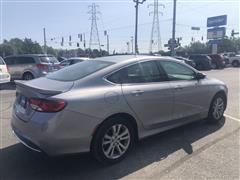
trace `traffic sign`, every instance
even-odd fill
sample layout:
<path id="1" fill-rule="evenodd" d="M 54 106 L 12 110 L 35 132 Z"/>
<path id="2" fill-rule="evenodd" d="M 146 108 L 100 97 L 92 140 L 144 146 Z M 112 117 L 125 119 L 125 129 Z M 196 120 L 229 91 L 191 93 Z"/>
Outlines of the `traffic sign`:
<path id="1" fill-rule="evenodd" d="M 220 39 L 216 39 L 214 40 L 210 40 L 209 39 L 208 44 L 212 44 L 210 45 L 215 44 L 221 44 L 222 42 L 222 40 Z"/>
<path id="2" fill-rule="evenodd" d="M 207 39 L 216 39 L 223 38 L 225 36 L 226 32 L 226 28 L 224 27 L 219 27 L 215 28 L 209 29 L 207 31 Z"/>
<path id="3" fill-rule="evenodd" d="M 209 17 L 207 20 L 207 27 L 213 27 L 225 25 L 227 24 L 227 15 L 220 15 L 222 16 Z"/>
<path id="4" fill-rule="evenodd" d="M 191 30 L 198 30 L 199 32 L 200 28 L 201 27 L 193 27 L 195 26 L 191 27 Z"/>

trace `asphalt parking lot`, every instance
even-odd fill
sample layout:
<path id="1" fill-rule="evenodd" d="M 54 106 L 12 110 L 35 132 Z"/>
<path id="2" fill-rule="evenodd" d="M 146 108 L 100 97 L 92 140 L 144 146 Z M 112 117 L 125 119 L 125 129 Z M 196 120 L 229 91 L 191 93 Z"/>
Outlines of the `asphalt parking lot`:
<path id="1" fill-rule="evenodd" d="M 11 108 L 14 101 L 15 93 L 14 84 L 2 86 L 0 93 L 0 121 L 1 125 L 0 134 L 0 179 L 116 179 L 120 178 L 129 179 L 240 179 L 240 115 L 239 107 L 240 97 L 240 68 L 227 68 L 223 70 L 214 70 L 204 72 L 210 77 L 218 78 L 227 84 L 229 89 L 228 100 L 228 106 L 225 113 L 225 117 L 218 125 L 211 125 L 201 121 L 153 136 L 138 143 L 135 148 L 125 160 L 112 166 L 104 166 L 98 163 L 88 154 L 84 154 L 54 158 L 50 158 L 40 154 L 32 152 L 26 148 L 16 140 L 11 131 L 10 124 Z"/>

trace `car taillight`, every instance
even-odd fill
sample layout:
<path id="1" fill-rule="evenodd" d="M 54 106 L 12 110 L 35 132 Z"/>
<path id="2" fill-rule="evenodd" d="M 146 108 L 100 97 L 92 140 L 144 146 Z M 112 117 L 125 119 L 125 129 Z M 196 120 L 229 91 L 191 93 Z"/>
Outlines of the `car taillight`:
<path id="1" fill-rule="evenodd" d="M 65 107 L 67 103 L 65 101 L 61 100 L 50 100 L 42 99 L 32 98 L 30 99 L 29 100 L 29 104 L 33 110 L 34 109 L 35 111 L 44 112 L 58 112 L 65 108 Z"/>
<path id="2" fill-rule="evenodd" d="M 36 64 L 37 68 L 41 70 L 47 70 L 48 69 L 48 65 L 44 64 Z"/>

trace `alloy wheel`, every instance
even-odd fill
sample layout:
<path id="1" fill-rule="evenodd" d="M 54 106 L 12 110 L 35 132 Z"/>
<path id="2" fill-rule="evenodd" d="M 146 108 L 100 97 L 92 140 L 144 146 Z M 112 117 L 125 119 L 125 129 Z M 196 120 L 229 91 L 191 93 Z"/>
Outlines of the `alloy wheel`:
<path id="1" fill-rule="evenodd" d="M 220 97 L 219 97 L 214 101 L 213 108 L 213 116 L 215 119 L 219 119 L 223 116 L 224 110 L 224 100 Z"/>
<path id="2" fill-rule="evenodd" d="M 130 144 L 131 138 L 129 130 L 125 125 L 121 124 L 115 124 L 107 130 L 107 131 L 103 137 L 102 142 L 102 149 L 105 156 L 110 159 L 116 159 L 121 157 L 128 149 Z"/>
<path id="3" fill-rule="evenodd" d="M 32 74 L 28 73 L 24 75 L 24 80 L 32 80 L 33 78 Z"/>

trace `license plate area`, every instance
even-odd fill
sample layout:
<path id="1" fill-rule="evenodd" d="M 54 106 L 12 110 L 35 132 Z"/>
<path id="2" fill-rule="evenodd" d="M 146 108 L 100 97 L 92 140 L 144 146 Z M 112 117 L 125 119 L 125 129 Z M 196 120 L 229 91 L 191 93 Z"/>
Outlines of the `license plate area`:
<path id="1" fill-rule="evenodd" d="M 21 94 L 17 93 L 16 96 L 17 94 L 16 107 L 16 112 L 22 114 L 27 114 L 28 110 L 27 112 L 29 105 L 29 103 L 28 98 Z"/>

